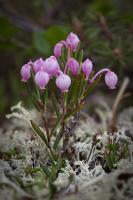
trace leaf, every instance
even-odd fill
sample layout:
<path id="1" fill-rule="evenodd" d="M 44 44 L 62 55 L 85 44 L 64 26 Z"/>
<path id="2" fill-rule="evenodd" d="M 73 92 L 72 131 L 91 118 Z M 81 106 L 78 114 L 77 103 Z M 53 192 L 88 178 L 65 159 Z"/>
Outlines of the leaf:
<path id="1" fill-rule="evenodd" d="M 46 150 L 53 165 L 54 165 L 54 159 L 53 154 L 50 149 L 49 146 L 48 141 L 47 143 L 47 138 L 45 136 L 43 132 L 38 126 L 38 125 L 31 120 L 31 125 L 36 134 L 40 136 L 40 137 L 45 143 L 47 148 L 46 149 Z"/>
<path id="2" fill-rule="evenodd" d="M 107 155 L 109 154 L 105 155 L 105 159 L 108 167 L 109 167 L 110 171 L 112 171 L 113 167 L 112 161 L 109 155 Z"/>
<path id="3" fill-rule="evenodd" d="M 63 158 L 61 157 L 59 157 L 58 159 L 58 163 L 57 161 L 56 163 L 53 167 L 52 165 L 50 172 L 51 170 L 50 176 L 49 180 L 50 178 L 50 182 L 51 182 L 55 181 L 56 177 L 57 179 L 58 173 L 61 169 L 64 162 Z"/>
<path id="4" fill-rule="evenodd" d="M 43 131 L 38 127 L 38 125 L 31 120 L 31 125 L 36 134 L 40 136 L 40 137 L 45 143 L 47 147 L 48 145 L 48 143 Z"/>
<path id="5" fill-rule="evenodd" d="M 79 60 L 79 74 L 80 74 L 82 66 L 83 54 L 83 49 L 81 49 L 79 55 L 78 62 Z"/>
<path id="6" fill-rule="evenodd" d="M 81 80 L 80 76 L 77 76 L 75 80 L 73 82 L 71 87 L 69 91 L 68 98 L 68 104 L 71 104 L 69 103 L 73 101 L 77 102 L 78 98 L 77 100 L 78 93 L 79 95 L 79 90 L 81 82 Z"/>
<path id="7" fill-rule="evenodd" d="M 54 45 L 61 40 L 64 40 L 66 37 L 69 31 L 69 28 L 67 26 L 55 25 L 53 26 L 52 26 L 46 30 L 45 35 L 45 36 L 47 40 L 51 45 L 52 46 Z"/>
<path id="8" fill-rule="evenodd" d="M 52 92 L 51 91 L 51 95 L 53 106 L 57 116 L 58 118 L 60 115 L 60 111 L 57 99 L 54 93 Z"/>
<path id="9" fill-rule="evenodd" d="M 84 104 L 82 102 L 80 105 L 70 112 L 65 115 L 64 117 L 65 121 L 66 119 L 71 117 L 72 116 L 76 113 L 80 111 L 83 107 Z"/>
<path id="10" fill-rule="evenodd" d="M 62 121 L 64 117 L 64 114 L 60 115 L 61 116 L 57 119 L 56 123 L 51 132 L 51 136 L 55 131 L 56 133 L 56 131 L 58 127 Z"/>
<path id="11" fill-rule="evenodd" d="M 46 111 L 48 98 L 48 89 L 47 87 L 44 91 L 42 98 L 43 100 L 44 108 L 45 113 Z"/>
<path id="12" fill-rule="evenodd" d="M 41 167 L 48 178 L 52 175 L 51 174 L 47 166 L 44 165 L 43 167 L 41 164 Z"/>
<path id="13" fill-rule="evenodd" d="M 86 81 L 84 75 L 83 73 L 80 86 L 78 96 L 79 100 L 81 98 L 84 92 L 86 84 Z"/>
<path id="14" fill-rule="evenodd" d="M 81 52 L 79 52 L 80 50 L 80 46 L 81 46 L 80 42 L 79 42 L 76 52 L 74 52 L 74 57 L 73 55 L 74 59 L 77 59 L 78 58 L 78 54 Z"/>
<path id="15" fill-rule="evenodd" d="M 93 83 L 89 86 L 88 87 L 88 88 L 83 97 L 84 98 L 85 98 L 93 91 L 100 80 L 101 76 L 100 76 L 93 82 L 95 83 Z"/>
<path id="16" fill-rule="evenodd" d="M 37 31 L 39 32 L 34 32 L 33 35 L 33 46 L 41 53 L 47 55 L 49 55 L 51 48 L 51 46 L 49 42 L 46 37 L 45 32 L 46 31 Z"/>
<path id="17" fill-rule="evenodd" d="M 56 139 L 54 143 L 53 148 L 56 149 L 57 148 L 60 141 L 63 135 L 64 130 L 65 129 L 61 128 L 57 136 L 56 135 Z"/>

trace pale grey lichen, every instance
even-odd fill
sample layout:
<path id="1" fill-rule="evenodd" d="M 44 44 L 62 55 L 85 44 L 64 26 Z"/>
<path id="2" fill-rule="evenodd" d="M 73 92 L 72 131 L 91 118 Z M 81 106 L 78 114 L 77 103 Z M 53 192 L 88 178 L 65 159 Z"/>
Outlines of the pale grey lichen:
<path id="1" fill-rule="evenodd" d="M 78 185 L 80 189 L 85 183 L 85 185 L 90 182 L 90 185 L 96 177 L 96 180 L 100 175 L 102 180 L 102 177 L 105 173 L 100 163 L 95 164 L 95 166 L 91 170 L 90 167 L 89 167 L 94 159 L 98 156 L 104 157 L 103 156 L 105 155 L 103 153 L 105 152 L 108 139 L 108 138 L 113 141 L 113 138 L 116 138 L 116 143 L 122 140 L 129 143 L 129 155 L 127 158 L 127 162 L 132 162 L 133 144 L 129 137 L 127 137 L 124 133 L 124 132 L 119 130 L 118 132 L 114 133 L 114 135 L 110 135 L 105 131 L 102 135 L 98 136 L 99 141 L 96 146 L 93 147 L 92 142 L 92 138 L 90 139 L 88 139 L 84 142 L 78 142 L 74 144 L 76 152 L 76 156 L 74 164 L 76 170 L 73 169 L 68 161 L 65 163 L 67 164 L 65 168 L 63 169 L 63 173 L 60 173 L 58 178 L 56 181 L 57 185 L 63 186 L 64 184 L 63 185 L 64 179 L 67 184 L 70 176 L 73 175 L 74 182 L 72 183 Z M 88 155 L 86 157 L 88 158 L 84 161 L 80 161 L 79 158 L 79 154 L 82 152 L 87 152 Z M 100 147 L 102 143 L 102 148 L 98 150 L 97 147 L 98 146 L 100 145 Z M 79 170 L 80 168 L 80 171 L 77 175 L 77 173 Z M 79 167 L 76 168 L 76 165 L 77 166 Z M 116 166 L 119 166 L 119 162 L 118 165 Z M 89 154 L 89 159 L 88 157 Z M 131 152 L 132 150 L 132 154 Z M 66 180 L 67 178 L 67 182 Z"/>
<path id="2" fill-rule="evenodd" d="M 100 200 L 104 199 L 109 200 L 131 200 L 133 196 L 133 175 L 133 141 L 126 132 L 127 128 L 133 129 L 132 117 L 133 115 L 133 109 L 131 108 L 120 114 L 119 121 L 119 129 L 114 134 L 106 132 L 106 118 L 110 116 L 110 111 L 108 107 L 104 106 L 104 110 L 96 110 L 101 120 L 99 124 L 91 117 L 86 114 L 81 114 L 82 116 L 75 130 L 75 134 L 78 139 L 73 146 L 75 153 L 73 156 L 73 164 L 67 160 L 65 166 L 59 174 L 55 182 L 58 189 L 58 196 L 54 199 L 75 200 L 89 200 Z M 19 117 L 9 122 L 6 129 L 0 129 L 0 150 L 2 156 L 7 156 L 6 159 L 1 157 L 0 164 L 0 172 L 1 176 L 0 189 L 0 199 L 3 200 L 7 199 L 8 200 L 26 198 L 33 198 L 39 200 L 48 199 L 48 195 L 49 191 L 48 187 L 48 183 L 44 174 L 40 167 L 40 163 L 45 163 L 45 159 L 46 151 L 43 143 L 38 136 L 36 136 L 26 123 L 23 123 L 22 120 L 26 120 L 30 121 L 32 116 L 35 120 L 39 120 L 35 111 L 28 111 L 19 104 L 12 109 L 15 113 L 7 117 Z M 122 150 L 124 144 L 127 142 L 128 146 L 126 157 L 119 160 L 110 174 L 107 174 L 101 163 L 97 158 L 103 159 L 105 154 L 106 148 L 108 143 L 108 139 L 119 143 Z M 32 158 L 35 152 L 39 152 L 39 156 L 36 161 L 35 170 L 38 169 L 36 173 L 31 174 L 28 172 L 32 169 Z M 129 178 L 127 180 L 118 178 L 123 174 L 128 174 Z M 83 153 L 85 159 L 81 160 L 80 157 Z M 94 135 L 97 142 L 93 143 Z M 19 110 L 19 114 L 16 114 L 16 108 Z M 24 189 L 20 188 L 22 183 Z M 7 192 L 10 196 L 10 197 L 6 195 Z M 33 113 L 35 114 L 28 114 Z"/>
<path id="3" fill-rule="evenodd" d="M 131 132 L 132 138 L 133 136 L 133 107 L 130 107 L 125 109 L 119 114 L 118 119 L 118 127 L 121 129 L 126 130 L 130 130 Z"/>
<path id="4" fill-rule="evenodd" d="M 11 111 L 12 113 L 11 114 L 7 114 L 6 116 L 8 119 L 13 117 L 18 118 L 25 121 L 25 122 L 29 123 L 30 126 L 30 121 L 32 120 L 32 116 L 31 115 L 29 111 L 28 113 L 28 109 L 27 111 L 22 105 L 22 102 L 20 102 L 16 105 L 11 107 Z"/>

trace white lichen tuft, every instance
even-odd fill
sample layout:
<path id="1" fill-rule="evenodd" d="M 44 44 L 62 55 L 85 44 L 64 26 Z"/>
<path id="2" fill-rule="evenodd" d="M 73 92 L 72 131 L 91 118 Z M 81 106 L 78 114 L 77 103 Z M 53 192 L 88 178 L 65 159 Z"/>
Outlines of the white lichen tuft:
<path id="1" fill-rule="evenodd" d="M 16 105 L 11 107 L 12 114 L 11 112 L 11 114 L 7 114 L 6 117 L 9 119 L 13 117 L 18 118 L 25 121 L 30 125 L 31 124 L 30 121 L 32 120 L 32 116 L 31 113 L 22 106 L 22 102 L 20 102 Z"/>
<path id="2" fill-rule="evenodd" d="M 106 172 L 104 170 L 102 165 L 97 161 L 96 163 L 95 161 L 97 157 L 100 157 L 104 159 L 105 153 L 107 150 L 108 140 L 112 143 L 115 141 L 116 143 L 120 143 L 120 151 L 123 147 L 123 144 L 127 142 L 128 144 L 128 153 L 127 158 L 122 162 L 127 162 L 130 167 L 132 162 L 133 165 L 133 157 L 132 159 L 133 151 L 133 143 L 129 137 L 125 135 L 125 131 L 118 130 L 116 133 L 112 134 L 107 134 L 107 131 L 104 131 L 103 134 L 97 135 L 96 139 L 98 140 L 97 144 L 93 146 L 93 141 L 92 137 L 86 139 L 85 141 L 77 142 L 74 144 L 75 152 L 75 162 L 74 160 L 72 167 L 69 161 L 66 161 L 66 167 L 62 169 L 62 171 L 59 175 L 55 183 L 58 187 L 59 191 L 62 188 L 67 187 L 67 191 L 74 191 L 72 190 L 76 187 L 80 188 L 79 189 L 80 192 L 88 186 L 91 187 L 95 187 L 94 184 L 96 184 L 100 182 L 103 184 L 103 180 L 106 176 Z M 120 162 L 121 161 L 113 166 L 118 168 L 117 174 L 121 173 L 120 172 L 119 170 L 123 170 L 125 165 Z M 80 154 L 83 153 L 86 155 L 86 159 L 82 161 L 80 159 Z M 114 187 L 110 181 L 109 184 L 109 187 L 115 188 Z M 71 182 L 70 181 L 70 177 L 72 177 Z M 97 189 L 98 187 L 101 191 L 101 188 L 97 186 Z M 114 180 L 113 180 L 115 185 L 116 184 Z"/>

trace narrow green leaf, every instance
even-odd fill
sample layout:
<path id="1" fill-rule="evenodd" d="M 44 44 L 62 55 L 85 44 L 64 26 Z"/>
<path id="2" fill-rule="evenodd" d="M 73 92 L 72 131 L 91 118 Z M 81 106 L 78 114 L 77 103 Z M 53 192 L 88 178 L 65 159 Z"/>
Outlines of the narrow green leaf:
<path id="1" fill-rule="evenodd" d="M 54 93 L 52 91 L 51 93 L 52 101 L 54 108 L 55 111 L 58 118 L 60 115 L 60 111 L 57 99 Z"/>
<path id="2" fill-rule="evenodd" d="M 63 63 L 64 65 L 66 61 L 66 49 L 63 45 L 61 52 L 61 60 Z"/>
<path id="3" fill-rule="evenodd" d="M 68 95 L 68 100 L 67 101 L 69 105 L 71 101 L 72 102 L 75 102 L 76 103 L 78 99 L 77 97 L 78 97 L 80 85 L 81 85 L 81 78 L 79 74 L 73 82 Z"/>
<path id="4" fill-rule="evenodd" d="M 57 149 L 59 143 L 63 135 L 64 130 L 65 129 L 61 128 L 57 136 L 56 135 L 56 139 L 53 146 L 54 149 Z"/>
<path id="5" fill-rule="evenodd" d="M 82 66 L 83 54 L 83 49 L 80 50 L 82 51 L 80 51 L 78 60 L 79 62 L 79 74 L 80 74 Z"/>
<path id="6" fill-rule="evenodd" d="M 38 127 L 38 125 L 31 120 L 31 125 L 36 134 L 40 136 L 40 137 L 45 143 L 47 147 L 48 145 L 48 144 L 45 134 L 44 136 L 44 132 Z"/>
<path id="7" fill-rule="evenodd" d="M 46 112 L 47 103 L 48 97 L 48 88 L 46 88 L 44 92 L 43 98 L 44 110 Z"/>
<path id="8" fill-rule="evenodd" d="M 73 57 L 76 59 L 78 58 L 78 56 L 80 49 L 80 42 L 79 42 L 76 52 L 75 52 Z"/>
<path id="9" fill-rule="evenodd" d="M 80 111 L 83 107 L 84 104 L 82 102 L 80 105 L 73 110 L 66 114 L 64 118 L 66 121 L 66 119 L 71 117 L 72 116 L 76 113 Z"/>
<path id="10" fill-rule="evenodd" d="M 94 83 L 89 86 L 88 84 L 88 88 L 83 97 L 84 98 L 86 98 L 91 92 L 92 94 L 92 90 L 93 91 L 100 80 L 101 76 L 99 76 L 94 82 Z"/>
<path id="11" fill-rule="evenodd" d="M 109 166 L 110 171 L 112 171 L 113 167 L 112 162 L 109 155 L 106 155 L 105 157 L 108 168 Z"/>
<path id="12" fill-rule="evenodd" d="M 51 176 L 51 172 L 49 171 L 48 167 L 44 165 L 43 167 L 41 164 L 41 167 L 48 178 Z"/>
<path id="13" fill-rule="evenodd" d="M 61 123 L 64 117 L 64 114 L 60 115 L 60 116 L 57 120 L 55 125 L 51 131 L 51 135 L 56 132 L 56 131 L 58 127 Z"/>
<path id="14" fill-rule="evenodd" d="M 86 84 L 87 81 L 85 79 L 84 74 L 82 74 L 82 77 L 80 86 L 78 95 L 78 99 L 80 99 L 82 96 L 83 95 Z"/>
<path id="15" fill-rule="evenodd" d="M 51 172 L 50 179 L 51 183 L 53 181 L 55 181 L 56 177 L 57 179 L 58 173 L 61 169 L 63 164 L 63 160 L 60 156 L 57 163 L 56 161 L 56 163 L 53 167 L 52 165 Z"/>
<path id="16" fill-rule="evenodd" d="M 31 119 L 31 125 L 36 134 L 40 136 L 41 139 L 45 142 L 46 146 L 46 150 L 53 165 L 54 165 L 54 157 L 51 151 L 50 150 L 49 145 L 47 141 L 46 137 L 43 132 L 38 126 L 39 125 L 36 125 Z"/>

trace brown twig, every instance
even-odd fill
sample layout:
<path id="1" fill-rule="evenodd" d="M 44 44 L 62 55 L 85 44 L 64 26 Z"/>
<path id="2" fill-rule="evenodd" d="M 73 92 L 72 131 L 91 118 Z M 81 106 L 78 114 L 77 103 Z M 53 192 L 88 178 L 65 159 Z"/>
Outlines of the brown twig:
<path id="1" fill-rule="evenodd" d="M 112 108 L 112 116 L 111 120 L 109 124 L 109 129 L 113 130 L 112 131 L 116 130 L 116 126 L 117 112 L 119 106 L 121 101 L 124 97 L 125 90 L 126 90 L 129 83 L 129 79 L 130 78 L 126 77 L 125 78 L 117 95 L 113 105 Z"/>
<path id="2" fill-rule="evenodd" d="M 105 35 L 108 40 L 111 41 L 112 41 L 113 37 L 111 31 L 110 31 L 108 26 L 107 23 L 107 22 L 104 16 L 100 13 L 98 13 L 97 16 L 97 20 L 100 27 L 102 31 Z"/>

